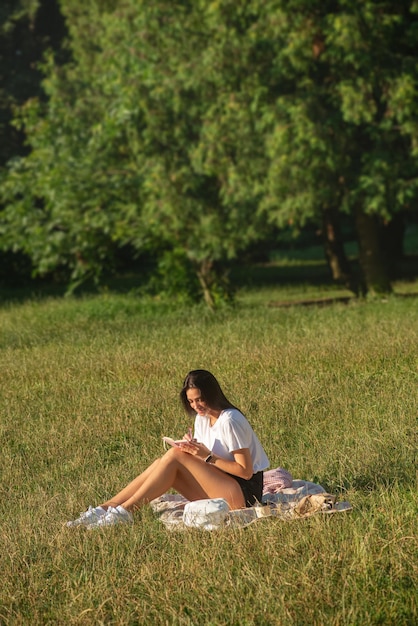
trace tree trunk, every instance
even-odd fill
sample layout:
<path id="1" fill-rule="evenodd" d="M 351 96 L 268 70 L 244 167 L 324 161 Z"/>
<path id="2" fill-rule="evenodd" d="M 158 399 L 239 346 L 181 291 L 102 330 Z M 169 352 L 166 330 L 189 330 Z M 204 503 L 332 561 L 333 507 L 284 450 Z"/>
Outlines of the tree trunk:
<path id="1" fill-rule="evenodd" d="M 209 260 L 206 260 L 196 265 L 196 272 L 199 282 L 201 286 L 204 299 L 205 302 L 212 311 L 215 307 L 215 301 L 213 295 L 214 271 L 213 266 L 213 262 Z"/>
<path id="2" fill-rule="evenodd" d="M 322 217 L 322 232 L 325 257 L 327 261 L 334 281 L 343 284 L 354 293 L 358 295 L 359 288 L 353 276 L 351 267 L 345 253 L 340 227 L 338 210 L 328 208 L 323 210 Z"/>
<path id="3" fill-rule="evenodd" d="M 221 303 L 231 302 L 233 297 L 233 292 L 229 284 L 227 266 L 223 263 L 211 260 L 206 260 L 193 263 L 202 291 L 205 302 L 212 311 Z"/>
<path id="4" fill-rule="evenodd" d="M 364 282 L 364 294 L 368 293 L 372 295 L 377 295 L 388 294 L 392 292 L 388 269 L 388 264 L 383 251 L 380 234 L 380 225 L 377 215 L 367 215 L 358 207 L 355 213 L 356 226 L 359 246 L 359 260 Z"/>

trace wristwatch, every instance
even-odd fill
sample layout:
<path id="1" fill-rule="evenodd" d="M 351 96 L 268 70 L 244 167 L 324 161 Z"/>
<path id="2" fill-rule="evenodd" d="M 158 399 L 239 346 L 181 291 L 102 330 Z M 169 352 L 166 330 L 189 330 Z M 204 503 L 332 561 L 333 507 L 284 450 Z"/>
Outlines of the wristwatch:
<path id="1" fill-rule="evenodd" d="M 213 454 L 211 453 L 205 458 L 205 462 L 207 463 L 211 463 L 214 459 L 215 458 Z"/>

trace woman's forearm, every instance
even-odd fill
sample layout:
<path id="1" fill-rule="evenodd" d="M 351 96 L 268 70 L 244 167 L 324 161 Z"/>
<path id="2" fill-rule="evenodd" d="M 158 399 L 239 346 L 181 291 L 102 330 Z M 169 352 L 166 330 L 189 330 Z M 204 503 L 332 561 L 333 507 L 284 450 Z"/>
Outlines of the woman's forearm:
<path id="1" fill-rule="evenodd" d="M 253 475 L 253 469 L 252 465 L 243 467 L 239 462 L 227 460 L 215 454 L 211 453 L 209 457 L 207 462 L 212 465 L 224 472 L 237 476 L 246 480 L 249 480 Z"/>

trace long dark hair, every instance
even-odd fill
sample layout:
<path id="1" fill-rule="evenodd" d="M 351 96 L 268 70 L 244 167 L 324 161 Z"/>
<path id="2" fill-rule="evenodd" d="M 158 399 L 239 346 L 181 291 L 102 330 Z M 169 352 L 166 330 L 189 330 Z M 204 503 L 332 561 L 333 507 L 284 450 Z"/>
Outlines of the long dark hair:
<path id="1" fill-rule="evenodd" d="M 186 393 L 188 389 L 195 388 L 199 389 L 201 395 L 201 399 L 212 409 L 219 410 L 223 410 L 229 408 L 236 408 L 225 396 L 215 376 L 206 370 L 199 369 L 190 371 L 185 378 L 182 389 L 180 393 L 180 399 L 187 414 L 194 416 L 195 412 L 189 403 Z"/>

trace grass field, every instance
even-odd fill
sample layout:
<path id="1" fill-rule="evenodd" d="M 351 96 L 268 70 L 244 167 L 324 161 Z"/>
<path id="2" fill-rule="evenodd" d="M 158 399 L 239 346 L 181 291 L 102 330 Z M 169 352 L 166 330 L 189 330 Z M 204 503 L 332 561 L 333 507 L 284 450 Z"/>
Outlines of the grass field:
<path id="1" fill-rule="evenodd" d="M 415 625 L 418 620 L 417 596 L 418 570 L 417 531 L 418 297 L 399 297 L 318 307 L 269 307 L 269 303 L 300 296 L 301 288 L 285 291 L 267 287 L 239 292 L 236 306 L 212 314 L 200 307 L 190 308 L 113 293 L 75 299 L 32 299 L 0 308 L 1 440 L 0 624 L 226 625 Z M 110 496 L 162 452 L 161 435 L 180 436 L 187 425 L 177 397 L 186 371 L 198 367 L 213 370 L 230 398 L 246 413 L 264 444 L 273 466 L 286 467 L 295 477 L 315 481 L 353 506 L 353 512 L 297 521 L 263 520 L 242 530 L 169 532 L 146 507 L 138 514 L 134 525 L 89 532 L 63 526 L 86 507 Z"/>

